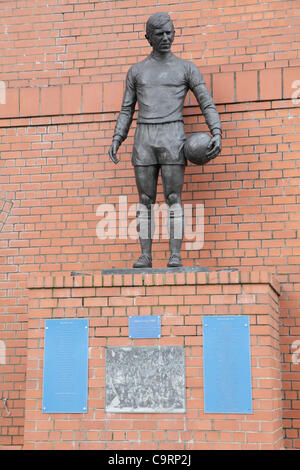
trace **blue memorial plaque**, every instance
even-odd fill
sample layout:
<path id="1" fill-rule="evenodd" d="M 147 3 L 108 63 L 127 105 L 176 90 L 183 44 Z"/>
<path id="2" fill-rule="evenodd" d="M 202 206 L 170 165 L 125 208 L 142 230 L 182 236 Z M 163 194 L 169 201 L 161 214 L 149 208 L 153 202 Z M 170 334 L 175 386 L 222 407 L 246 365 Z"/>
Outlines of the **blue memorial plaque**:
<path id="1" fill-rule="evenodd" d="M 221 316 L 203 316 L 203 351 L 204 373 L 204 411 L 207 413 L 233 413 L 248 414 L 252 413 L 251 361 L 250 356 L 250 341 L 249 316 L 231 316 L 223 315 Z"/>
<path id="2" fill-rule="evenodd" d="M 129 317 L 129 338 L 159 338 L 161 335 L 161 315 L 146 315 L 144 316 L 133 316 Z"/>
<path id="3" fill-rule="evenodd" d="M 43 398 L 42 411 L 46 413 L 87 413 L 88 347 L 88 319 L 54 319 L 45 321 L 44 369 L 43 380 Z"/>

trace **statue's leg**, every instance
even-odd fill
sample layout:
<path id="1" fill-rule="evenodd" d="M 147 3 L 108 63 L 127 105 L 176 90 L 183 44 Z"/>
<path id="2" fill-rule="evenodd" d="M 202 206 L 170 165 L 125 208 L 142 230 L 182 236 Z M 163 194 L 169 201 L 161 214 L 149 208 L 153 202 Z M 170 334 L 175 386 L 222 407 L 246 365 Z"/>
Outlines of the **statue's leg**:
<path id="1" fill-rule="evenodd" d="M 185 165 L 175 165 L 162 165 L 162 179 L 165 199 L 168 206 L 169 216 L 168 224 L 169 228 L 169 235 L 170 257 L 168 267 L 178 267 L 182 266 L 181 256 L 180 255 L 184 229 L 184 225 L 183 210 L 181 200 L 181 195 L 184 178 Z"/>
<path id="2" fill-rule="evenodd" d="M 153 228 L 154 218 L 152 217 L 153 205 L 155 204 L 157 189 L 157 182 L 159 170 L 159 166 L 155 165 L 150 165 L 148 166 L 135 166 L 135 173 L 136 181 L 139 197 L 139 203 L 137 213 L 137 224 L 142 254 L 138 260 L 132 267 L 136 268 L 152 267 L 152 239 L 154 232 L 154 226 Z"/>

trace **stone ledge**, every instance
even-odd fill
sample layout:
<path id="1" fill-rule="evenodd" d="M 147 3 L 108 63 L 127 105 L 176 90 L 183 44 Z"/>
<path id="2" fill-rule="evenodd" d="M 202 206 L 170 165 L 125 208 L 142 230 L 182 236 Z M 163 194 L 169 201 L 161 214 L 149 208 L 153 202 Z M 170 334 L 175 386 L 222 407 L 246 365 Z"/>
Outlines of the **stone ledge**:
<path id="1" fill-rule="evenodd" d="M 76 273 L 76 275 L 49 275 L 29 276 L 27 284 L 27 289 L 39 289 L 66 288 L 79 287 L 83 288 L 87 287 L 113 287 L 136 286 L 149 286 L 182 285 L 196 285 L 233 284 L 269 284 L 276 293 L 280 296 L 280 284 L 276 277 L 271 273 L 267 271 L 246 271 L 242 270 L 230 271 L 228 270 L 199 272 L 187 269 L 183 272 L 168 272 L 112 274 Z"/>

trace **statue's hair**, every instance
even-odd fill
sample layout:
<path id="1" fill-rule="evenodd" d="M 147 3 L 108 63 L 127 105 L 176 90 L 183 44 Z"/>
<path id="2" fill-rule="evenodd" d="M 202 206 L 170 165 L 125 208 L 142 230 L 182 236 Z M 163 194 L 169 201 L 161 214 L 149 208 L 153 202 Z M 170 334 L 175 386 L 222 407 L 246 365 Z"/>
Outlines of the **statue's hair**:
<path id="1" fill-rule="evenodd" d="M 166 24 L 166 23 L 170 22 L 173 24 L 171 19 L 169 15 L 167 13 L 163 12 L 158 12 L 150 16 L 146 24 L 146 35 L 149 37 L 154 29 L 160 28 Z"/>

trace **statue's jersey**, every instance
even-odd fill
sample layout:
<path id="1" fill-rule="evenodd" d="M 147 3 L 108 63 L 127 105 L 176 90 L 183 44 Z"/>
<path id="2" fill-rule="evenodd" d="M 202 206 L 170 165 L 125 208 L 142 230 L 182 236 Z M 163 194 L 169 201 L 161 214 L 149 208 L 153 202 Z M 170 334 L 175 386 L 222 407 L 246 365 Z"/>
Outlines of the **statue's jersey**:
<path id="1" fill-rule="evenodd" d="M 137 96 L 138 106 L 138 122 L 145 123 L 157 123 L 172 122 L 182 120 L 182 110 L 185 97 L 189 88 L 193 89 L 196 85 L 205 84 L 202 75 L 197 67 L 193 64 L 178 58 L 172 54 L 169 59 L 165 61 L 154 59 L 152 55 L 147 58 L 142 62 L 135 65 L 128 71 L 125 99 L 128 99 L 128 104 L 135 99 L 135 91 Z"/>
<path id="2" fill-rule="evenodd" d="M 182 112 L 185 98 L 189 88 L 193 91 L 198 101 L 210 129 L 221 129 L 220 119 L 211 97 L 207 89 L 202 75 L 199 69 L 191 62 L 179 58 L 171 53 L 168 58 L 157 59 L 151 54 L 144 60 L 132 66 L 127 73 L 126 84 L 122 107 L 115 129 L 115 136 L 119 136 L 123 141 L 127 136 L 128 130 L 130 126 L 136 103 L 138 101 L 138 123 L 151 124 L 166 123 L 178 121 L 183 121 Z"/>

